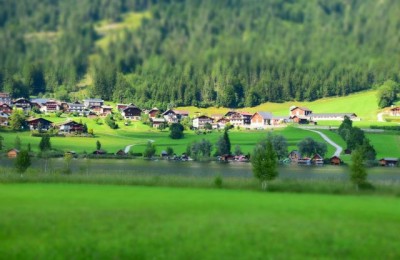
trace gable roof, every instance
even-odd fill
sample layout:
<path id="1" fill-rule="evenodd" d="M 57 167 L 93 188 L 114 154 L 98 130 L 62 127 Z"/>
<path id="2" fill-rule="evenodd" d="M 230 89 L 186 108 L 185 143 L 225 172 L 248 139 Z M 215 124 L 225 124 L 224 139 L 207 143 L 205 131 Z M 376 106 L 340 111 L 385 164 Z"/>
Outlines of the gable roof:
<path id="1" fill-rule="evenodd" d="M 27 119 L 26 122 L 29 123 L 37 121 L 41 120 L 39 121 L 44 121 L 48 123 L 52 124 L 53 122 L 44 118 L 30 118 L 32 119 Z"/>
<path id="2" fill-rule="evenodd" d="M 295 106 L 291 106 L 290 109 L 290 111 L 292 111 L 296 109 L 297 108 L 298 108 L 305 111 L 313 111 L 306 107 Z"/>
<path id="3" fill-rule="evenodd" d="M 251 117 L 253 117 L 257 114 L 258 114 L 265 120 L 271 119 L 273 118 L 272 113 L 268 112 L 257 112 Z"/>

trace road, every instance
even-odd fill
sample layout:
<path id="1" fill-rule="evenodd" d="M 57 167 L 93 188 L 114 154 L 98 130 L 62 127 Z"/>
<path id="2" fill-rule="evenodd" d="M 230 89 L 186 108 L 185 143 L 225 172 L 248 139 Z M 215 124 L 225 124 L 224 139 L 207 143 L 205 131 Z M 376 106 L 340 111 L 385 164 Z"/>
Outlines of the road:
<path id="1" fill-rule="evenodd" d="M 337 156 L 340 157 L 341 152 L 342 154 L 343 148 L 334 142 L 327 136 L 321 132 L 314 130 L 306 129 L 309 131 L 310 131 L 314 132 L 318 134 L 328 143 L 334 147 L 335 147 L 336 150 L 334 154 L 333 155 L 333 156 Z"/>
<path id="2" fill-rule="evenodd" d="M 132 146 L 140 144 L 145 144 L 145 142 L 141 142 L 139 143 L 128 145 L 125 147 L 124 152 L 127 153 L 129 152 Z M 149 140 L 147 141 L 152 143 L 155 141 L 153 140 Z"/>

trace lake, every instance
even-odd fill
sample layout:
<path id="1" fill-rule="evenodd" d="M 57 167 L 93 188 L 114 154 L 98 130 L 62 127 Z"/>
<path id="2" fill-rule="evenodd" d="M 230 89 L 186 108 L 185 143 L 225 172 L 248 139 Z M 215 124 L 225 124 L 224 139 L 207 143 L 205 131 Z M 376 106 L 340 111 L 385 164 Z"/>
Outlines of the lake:
<path id="1" fill-rule="evenodd" d="M 145 175 L 150 174 L 155 176 L 166 175 L 170 175 L 196 177 L 212 177 L 218 175 L 225 177 L 232 177 L 253 178 L 251 163 L 242 163 L 236 162 L 224 163 L 212 161 L 213 162 L 187 162 L 160 160 L 129 159 L 123 160 L 97 159 L 73 159 L 71 163 L 71 168 L 73 173 L 82 173 L 93 172 L 105 174 L 138 174 Z M 279 167 L 280 178 L 301 179 L 323 179 L 348 180 L 349 168 L 346 166 L 333 166 L 329 165 L 323 166 L 304 166 L 291 165 Z M 390 167 L 374 167 L 367 170 L 369 180 L 390 181 L 400 181 L 400 168 Z M 52 169 L 56 170 L 64 167 L 65 162 L 62 157 L 57 159 L 49 159 L 47 163 L 47 169 Z M 45 160 L 34 159 L 32 163 L 32 168 L 38 169 L 44 171 L 45 165 Z M 5 158 L 0 158 L 0 165 L 4 168 L 13 168 L 13 160 Z"/>

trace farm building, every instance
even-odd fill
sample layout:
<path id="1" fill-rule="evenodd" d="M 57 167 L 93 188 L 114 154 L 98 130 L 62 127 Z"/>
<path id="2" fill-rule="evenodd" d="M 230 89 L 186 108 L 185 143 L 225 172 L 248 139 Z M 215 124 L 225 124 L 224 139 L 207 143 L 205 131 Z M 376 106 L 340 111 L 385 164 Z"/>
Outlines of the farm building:
<path id="1" fill-rule="evenodd" d="M 19 150 L 15 149 L 12 149 L 8 151 L 7 154 L 8 158 L 16 158 L 19 153 Z"/>
<path id="2" fill-rule="evenodd" d="M 399 159 L 397 158 L 383 158 L 379 160 L 379 164 L 382 166 L 392 166 L 392 167 L 397 165 L 399 163 Z"/>
<path id="3" fill-rule="evenodd" d="M 330 158 L 330 164 L 333 165 L 341 165 L 343 163 L 341 159 L 337 156 L 334 156 Z"/>

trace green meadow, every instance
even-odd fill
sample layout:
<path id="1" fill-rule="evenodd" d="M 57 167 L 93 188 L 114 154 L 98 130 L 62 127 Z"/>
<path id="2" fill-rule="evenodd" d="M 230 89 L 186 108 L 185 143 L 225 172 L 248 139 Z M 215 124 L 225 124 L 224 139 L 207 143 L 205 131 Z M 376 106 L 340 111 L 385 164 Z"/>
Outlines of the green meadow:
<path id="1" fill-rule="evenodd" d="M 198 141 L 204 138 L 215 145 L 222 133 L 216 131 L 206 134 L 197 134 L 191 130 L 185 131 L 185 138 L 178 140 L 170 139 L 168 130 L 162 131 L 152 129 L 139 123 L 134 123 L 130 126 L 124 126 L 120 129 L 116 130 L 111 130 L 107 125 L 94 126 L 91 119 L 83 119 L 83 122 L 88 122 L 88 128 L 94 127 L 95 137 L 55 137 L 51 138 L 52 147 L 59 150 L 68 151 L 72 150 L 80 153 L 85 151 L 89 153 L 96 149 L 96 140 L 100 141 L 103 149 L 111 153 L 114 153 L 128 145 L 133 145 L 132 152 L 143 152 L 146 144 L 149 140 L 153 140 L 158 152 L 165 150 L 168 146 L 173 148 L 175 152 L 180 154 L 186 151 L 187 145 L 193 142 Z M 297 143 L 307 137 L 311 137 L 323 143 L 323 139 L 318 134 L 305 130 L 293 127 L 277 128 L 268 131 L 262 130 L 233 130 L 229 133 L 233 150 L 236 145 L 239 145 L 244 153 L 252 152 L 255 144 L 267 136 L 267 133 L 280 134 L 286 137 L 289 145 L 289 150 L 297 149 Z M 4 144 L 6 149 L 10 149 L 14 146 L 16 135 L 20 137 L 23 147 L 30 143 L 33 151 L 38 151 L 38 147 L 41 137 L 32 137 L 29 132 L 14 133 L 10 132 L 2 132 L 1 134 L 4 138 Z M 328 155 L 334 154 L 334 148 L 328 144 Z"/>
<path id="2" fill-rule="evenodd" d="M 356 113 L 364 121 L 368 122 L 369 124 L 376 121 L 378 111 L 379 111 L 377 99 L 377 91 L 371 90 L 348 95 L 348 96 L 335 97 L 325 98 L 310 102 L 302 102 L 292 101 L 280 103 L 273 103 L 267 102 L 255 107 L 248 107 L 238 110 L 252 112 L 263 111 L 268 111 L 273 113 L 274 115 L 285 116 L 289 116 L 289 108 L 294 105 L 307 107 L 315 113 Z M 218 108 L 214 107 L 202 109 L 203 108 L 189 107 L 182 107 L 177 109 L 189 111 L 192 114 L 198 113 L 210 115 L 215 114 L 224 114 L 230 109 L 224 108 Z M 358 125 L 358 122 L 354 123 Z"/>
<path id="3" fill-rule="evenodd" d="M 263 259 L 267 258 L 290 259 L 330 258 L 341 259 L 399 259 L 400 255 L 397 239 L 400 219 L 400 200 L 395 197 L 365 196 L 348 196 L 272 193 L 250 191 L 216 190 L 185 188 L 162 188 L 102 185 L 22 184 L 2 184 L 0 188 L 0 238 L 1 242 L 0 253 L 2 259 L 116 259 L 125 258 L 148 259 Z"/>

